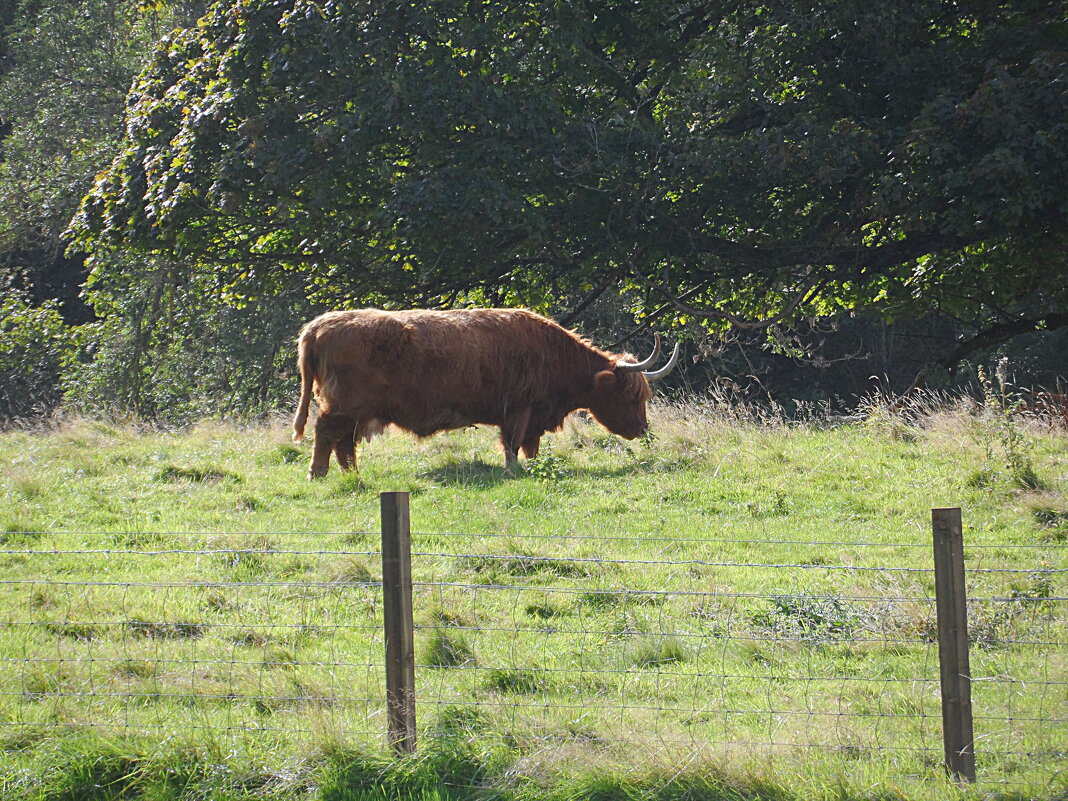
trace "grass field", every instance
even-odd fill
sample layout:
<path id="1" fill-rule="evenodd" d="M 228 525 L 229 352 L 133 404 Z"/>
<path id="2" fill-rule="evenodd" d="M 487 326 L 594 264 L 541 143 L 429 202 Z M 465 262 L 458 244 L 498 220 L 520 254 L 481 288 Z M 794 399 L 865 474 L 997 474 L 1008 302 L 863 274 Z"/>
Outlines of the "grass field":
<path id="1" fill-rule="evenodd" d="M 210 422 L 180 433 L 77 420 L 47 430 L 0 433 L 0 769 L 3 799 L 60 798 L 650 798 L 1064 798 L 1068 790 L 1068 436 L 1006 414 L 932 405 L 905 415 L 875 408 L 862 420 L 795 424 L 747 417 L 713 405 L 657 408 L 651 441 L 626 443 L 579 419 L 545 441 L 543 456 L 518 475 L 505 473 L 492 430 L 476 429 L 419 441 L 391 433 L 360 449 L 361 473 L 306 481 L 309 447 L 290 444 L 285 423 L 249 429 Z M 960 505 L 964 511 L 980 785 L 963 792 L 942 776 L 929 509 Z M 378 492 L 411 492 L 421 749 L 414 758 L 393 759 L 385 748 L 378 543 Z"/>

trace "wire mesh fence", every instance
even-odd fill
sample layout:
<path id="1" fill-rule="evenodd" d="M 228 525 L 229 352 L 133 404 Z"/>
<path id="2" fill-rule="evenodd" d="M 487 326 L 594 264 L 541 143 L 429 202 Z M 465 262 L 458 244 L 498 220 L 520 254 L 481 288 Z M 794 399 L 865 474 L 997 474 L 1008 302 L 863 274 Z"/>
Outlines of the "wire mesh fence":
<path id="1" fill-rule="evenodd" d="M 381 588 L 366 565 L 378 555 L 308 553 L 246 549 L 228 550 L 6 552 L 6 559 L 20 559 L 19 577 L 0 582 L 7 612 L 0 633 L 0 697 L 5 725 L 41 727 L 85 727 L 126 732 L 234 731 L 263 730 L 308 733 L 327 726 L 342 731 L 353 721 L 373 721 L 381 705 Z"/>
<path id="2" fill-rule="evenodd" d="M 685 540 L 568 535 L 522 538 L 414 533 L 412 546 L 416 692 L 421 737 L 482 727 L 505 733 L 513 742 L 543 748 L 593 747 L 633 753 L 728 754 L 736 750 L 833 752 L 846 759 L 888 758 L 915 772 L 941 763 L 943 746 L 934 588 L 929 544 L 843 542 L 775 544 L 789 559 L 760 558 L 770 543 L 744 540 Z M 88 728 L 126 735 L 269 732 L 289 738 L 339 736 L 369 744 L 384 742 L 386 723 L 381 558 L 375 535 L 354 535 L 352 550 L 281 550 L 270 547 L 0 551 L 0 725 L 9 732 Z M 1068 598 L 1063 543 L 968 548 L 969 623 L 976 751 L 980 780 L 1005 780 L 1019 764 L 1050 776 L 1063 768 L 1068 752 Z"/>

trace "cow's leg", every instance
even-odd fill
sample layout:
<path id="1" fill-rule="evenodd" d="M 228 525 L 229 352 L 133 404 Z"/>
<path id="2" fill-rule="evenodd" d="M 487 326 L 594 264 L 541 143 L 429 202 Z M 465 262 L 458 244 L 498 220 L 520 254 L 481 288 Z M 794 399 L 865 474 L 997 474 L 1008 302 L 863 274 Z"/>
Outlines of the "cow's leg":
<path id="1" fill-rule="evenodd" d="M 500 439 L 505 455 L 505 466 L 510 472 L 518 466 L 518 452 L 522 444 L 527 438 L 527 428 L 531 414 L 531 409 L 527 407 L 507 415 L 500 427 Z"/>
<path id="2" fill-rule="evenodd" d="M 329 461 L 333 443 L 327 439 L 322 428 L 317 423 L 312 460 L 310 467 L 309 474 L 309 479 L 325 477 L 329 468 Z"/>
<path id="3" fill-rule="evenodd" d="M 350 437 L 342 436 L 335 446 L 334 451 L 341 469 L 347 471 L 358 470 L 356 450 L 361 441 L 370 442 L 373 436 L 381 434 L 384 429 L 384 423 L 380 420 L 372 418 L 367 420 L 362 420 L 353 423 Z"/>
<path id="4" fill-rule="evenodd" d="M 339 465 L 344 469 L 348 451 L 352 451 L 354 464 L 354 444 L 353 440 L 354 426 L 354 418 L 344 415 L 339 415 L 328 412 L 320 415 L 316 422 L 315 431 L 315 442 L 309 474 L 309 479 L 324 477 L 328 471 L 331 451 L 337 450 Z"/>
<path id="5" fill-rule="evenodd" d="M 342 436 L 337 441 L 334 447 L 334 451 L 339 467 L 342 471 L 352 471 L 356 469 L 356 440 L 355 436 L 346 437 Z"/>
<path id="6" fill-rule="evenodd" d="M 540 449 L 540 441 L 542 434 L 538 434 L 527 437 L 522 443 L 521 448 L 523 455 L 528 459 L 532 459 L 537 457 Z"/>

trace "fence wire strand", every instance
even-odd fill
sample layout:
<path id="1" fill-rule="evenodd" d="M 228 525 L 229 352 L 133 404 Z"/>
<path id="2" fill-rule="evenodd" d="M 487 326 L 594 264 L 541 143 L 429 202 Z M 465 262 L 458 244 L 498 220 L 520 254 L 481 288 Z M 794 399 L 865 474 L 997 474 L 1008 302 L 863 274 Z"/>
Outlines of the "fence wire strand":
<path id="1" fill-rule="evenodd" d="M 610 550 L 621 543 L 670 542 L 676 550 L 770 544 L 758 540 L 627 537 L 415 534 L 414 571 L 417 697 L 426 736 L 444 736 L 455 727 L 488 721 L 518 742 L 665 748 L 821 749 L 853 755 L 895 753 L 929 764 L 941 753 L 938 665 L 932 573 L 916 543 L 784 542 L 775 545 L 850 548 L 849 563 L 715 559 L 699 554 L 634 559 Z M 161 549 L 0 549 L 7 570 L 0 589 L 0 726 L 153 734 L 182 731 L 263 732 L 310 736 L 333 730 L 373 744 L 383 742 L 384 696 L 380 553 L 375 549 L 177 548 Z M 990 762 L 1012 758 L 1061 764 L 1068 753 L 1068 597 L 1063 566 L 1015 567 L 996 562 L 996 548 L 1059 554 L 1054 545 L 969 546 L 969 621 L 978 758 Z M 567 557 L 527 551 L 515 543 L 526 542 L 576 544 Z M 905 549 L 910 556 L 885 564 L 887 549 Z"/>

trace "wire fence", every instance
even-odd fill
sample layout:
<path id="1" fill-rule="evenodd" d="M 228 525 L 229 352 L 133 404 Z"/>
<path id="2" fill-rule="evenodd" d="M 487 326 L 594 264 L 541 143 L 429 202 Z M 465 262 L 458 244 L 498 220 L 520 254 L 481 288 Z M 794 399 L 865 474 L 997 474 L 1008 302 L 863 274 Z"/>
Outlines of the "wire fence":
<path id="1" fill-rule="evenodd" d="M 412 534 L 415 687 L 421 738 L 492 729 L 523 747 L 715 755 L 740 751 L 833 753 L 845 759 L 891 758 L 913 773 L 941 764 L 943 745 L 934 583 L 929 550 L 914 543 L 806 542 L 770 544 L 759 540 L 684 540 L 590 536 L 500 537 L 453 534 Z M 213 736 L 270 733 L 288 739 L 331 736 L 372 744 L 383 742 L 387 718 L 382 564 L 375 534 L 354 535 L 354 549 L 288 550 L 267 547 L 0 551 L 0 735 L 15 743 L 15 734 L 86 728 L 132 737 L 209 731 Z M 976 751 L 980 780 L 1012 782 L 1021 774 L 1053 776 L 1068 760 L 1068 598 L 1064 543 L 968 548 L 968 616 Z M 793 559 L 752 558 L 772 545 Z"/>

